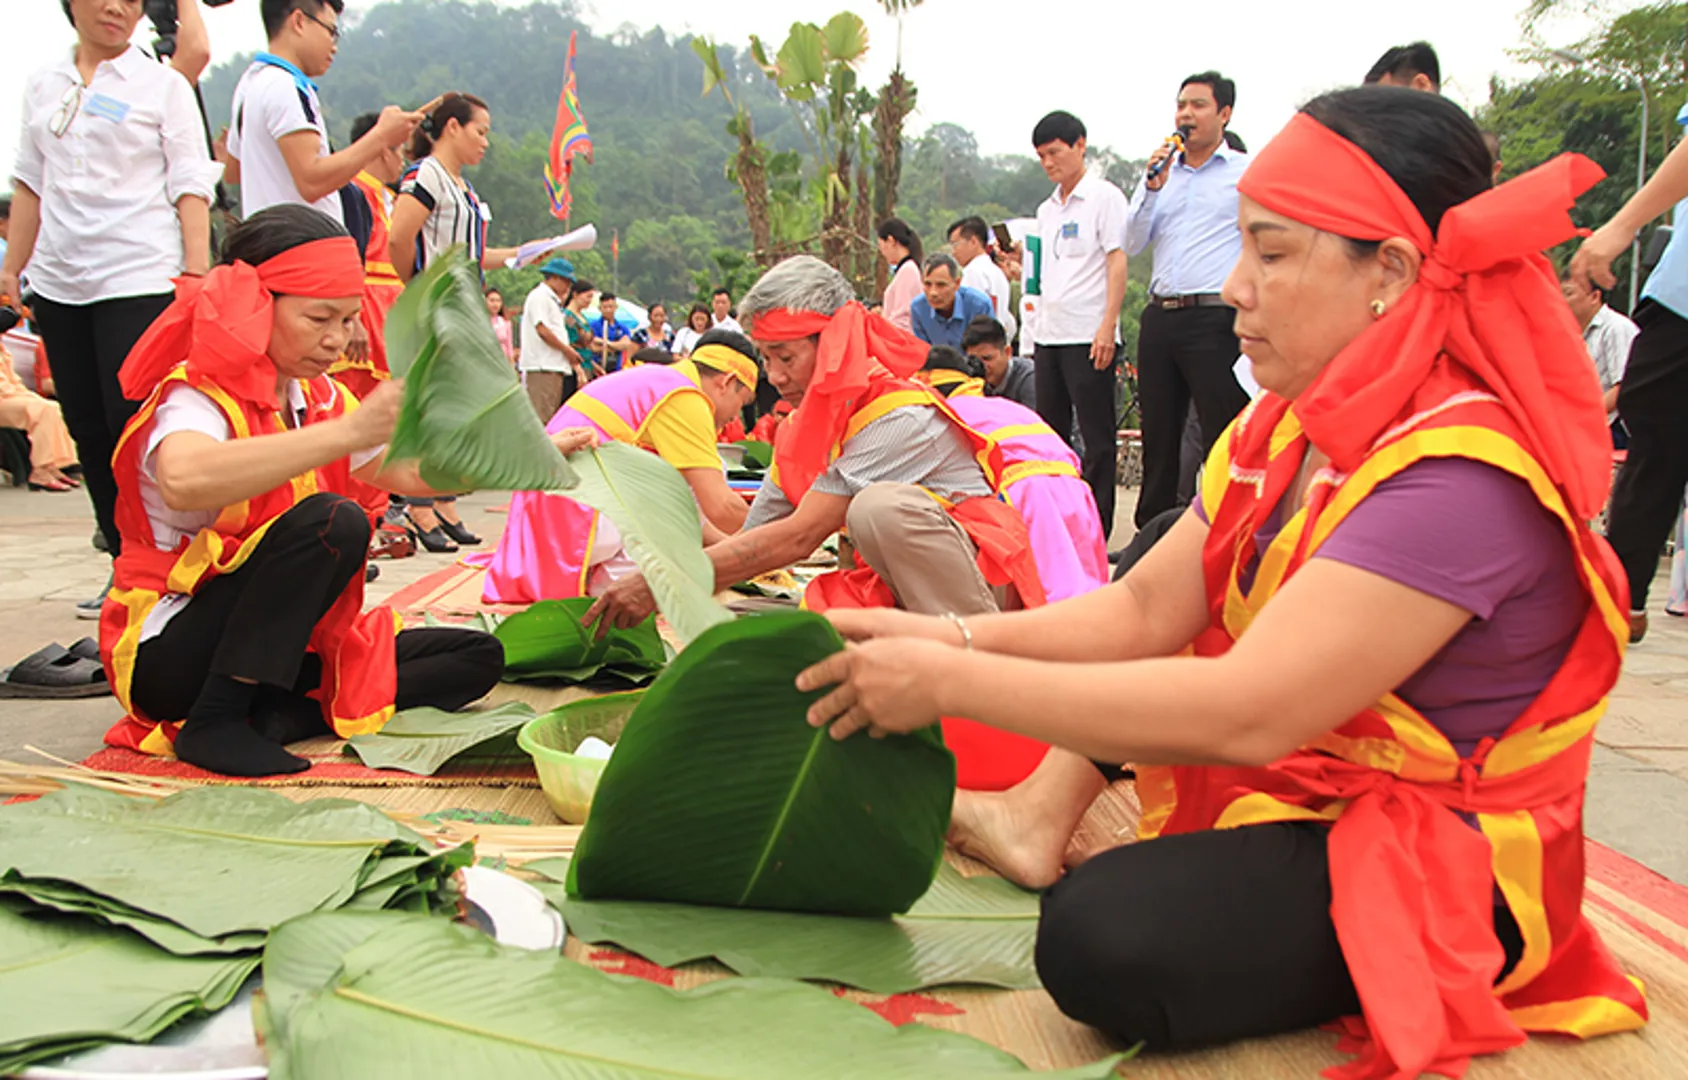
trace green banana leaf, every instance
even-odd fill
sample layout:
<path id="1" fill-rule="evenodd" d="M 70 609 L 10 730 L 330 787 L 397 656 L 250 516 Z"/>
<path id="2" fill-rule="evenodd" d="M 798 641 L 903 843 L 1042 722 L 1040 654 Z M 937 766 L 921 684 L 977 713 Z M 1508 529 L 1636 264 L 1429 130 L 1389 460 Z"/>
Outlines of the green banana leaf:
<path id="1" fill-rule="evenodd" d="M 581 682 L 604 673 L 637 685 L 650 679 L 667 663 L 668 655 L 652 618 L 629 630 L 612 629 L 601 639 L 580 622 L 593 602 L 591 597 L 541 601 L 503 620 L 493 632 L 505 646 L 505 681 L 525 681 L 541 679 Z"/>
<path id="2" fill-rule="evenodd" d="M 457 759 L 484 761 L 505 759 L 526 760 L 527 755 L 516 746 L 515 731 L 538 714 L 531 706 L 520 702 L 510 702 L 485 711 L 452 712 L 426 707 L 406 710 L 395 715 L 379 732 L 351 737 L 343 752 L 357 756 L 369 768 L 399 770 L 430 777 L 448 762 Z"/>
<path id="3" fill-rule="evenodd" d="M 420 1075 L 556 1077 L 571 1080 L 642 1080 L 655 1076 L 760 1080 L 916 1077 L 932 1080 L 1028 1074 L 1019 1060 L 971 1037 L 911 1024 L 898 1029 L 873 1013 L 819 988 L 778 980 L 725 979 L 683 993 L 641 980 L 612 977 L 553 953 L 525 952 L 503 947 L 471 929 L 439 919 L 408 918 L 390 913 L 329 913 L 304 917 L 278 928 L 264 952 L 265 994 L 254 1009 L 274 1080 L 350 1077 L 404 1080 Z M 1108 1077 L 1124 1055 L 1115 1055 L 1083 1067 L 1037 1074 L 1050 1080 Z"/>
<path id="4" fill-rule="evenodd" d="M 25 913 L 16 900 L 0 901 L 0 1025 L 0 1075 L 9 1075 L 30 1063 L 110 1041 L 146 1042 L 182 1017 L 227 1006 L 260 960 L 255 951 L 242 956 L 179 957 L 163 952 L 126 930 L 102 926 L 82 918 Z"/>
<path id="5" fill-rule="evenodd" d="M 967 878 L 945 863 L 929 891 L 906 914 L 891 919 L 744 910 L 674 904 L 568 899 L 563 908 L 568 931 L 590 944 L 613 943 L 666 967 L 713 958 L 741 975 L 828 981 L 886 995 L 949 984 L 980 984 L 1017 990 L 1040 987 L 1033 959 L 1039 911 L 1039 897 L 996 877 Z M 525 864 L 522 869 L 565 881 L 552 859 Z"/>
<path id="6" fill-rule="evenodd" d="M 387 318 L 387 335 L 403 356 L 404 399 L 387 451 L 391 460 L 416 460 L 423 480 L 438 491 L 482 489 L 545 490 L 572 487 L 574 473 L 548 437 L 486 320 L 477 271 L 459 248 L 442 255 L 404 291 Z"/>
<path id="7" fill-rule="evenodd" d="M 770 444 L 757 440 L 746 439 L 733 444 L 743 449 L 743 462 L 746 469 L 764 473 L 772 464 L 774 450 Z"/>
<path id="8" fill-rule="evenodd" d="M 842 648 L 842 641 L 825 618 L 809 612 L 768 612 L 712 628 L 686 648 L 644 694 L 604 770 L 570 868 L 569 891 L 586 899 L 646 900 L 856 915 L 883 915 L 905 911 L 928 890 L 941 859 L 955 779 L 955 764 L 936 726 L 906 736 L 838 741 L 806 723 L 805 710 L 822 692 L 800 693 L 793 683 L 798 672 Z"/>
<path id="9" fill-rule="evenodd" d="M 201 936 L 167 919 L 86 892 L 76 886 L 47 880 L 9 877 L 0 880 L 0 891 L 19 900 L 27 900 L 39 907 L 65 913 L 84 915 L 104 923 L 132 930 L 174 955 L 189 956 L 254 952 L 262 947 L 267 934 L 261 931 L 244 931 L 213 938 Z"/>
<path id="10" fill-rule="evenodd" d="M 712 627 L 732 620 L 732 614 L 713 600 L 715 572 L 711 560 L 703 551 L 701 521 L 694 496 L 679 472 L 656 455 L 625 444 L 611 442 L 569 455 L 578 482 L 566 495 L 605 514 L 615 525 L 631 558 L 637 563 L 659 608 L 683 643 L 689 643 Z"/>
<path id="11" fill-rule="evenodd" d="M 76 887 L 94 898 L 114 901 L 116 910 L 144 912 L 205 938 L 265 931 L 295 915 L 344 903 L 357 893 L 367 862 L 399 844 L 420 852 L 422 839 L 369 806 L 345 800 L 316 800 L 301 805 L 277 794 L 253 788 L 225 787 L 191 789 L 152 803 L 74 784 L 33 802 L 0 807 L 0 875 L 18 890 L 37 880 Z M 447 875 L 455 869 L 442 861 L 436 871 Z"/>

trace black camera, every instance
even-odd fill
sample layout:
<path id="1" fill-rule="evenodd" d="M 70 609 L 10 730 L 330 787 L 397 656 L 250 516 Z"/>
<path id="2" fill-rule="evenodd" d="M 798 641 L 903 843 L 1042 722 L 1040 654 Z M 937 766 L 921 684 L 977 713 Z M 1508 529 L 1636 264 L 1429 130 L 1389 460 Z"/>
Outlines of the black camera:
<path id="1" fill-rule="evenodd" d="M 176 49 L 176 36 L 178 25 L 178 0 L 144 0 L 143 12 L 152 24 L 156 35 L 153 43 L 156 54 L 161 58 L 172 56 Z M 233 0 L 202 0 L 209 7 L 219 7 L 233 2 Z"/>

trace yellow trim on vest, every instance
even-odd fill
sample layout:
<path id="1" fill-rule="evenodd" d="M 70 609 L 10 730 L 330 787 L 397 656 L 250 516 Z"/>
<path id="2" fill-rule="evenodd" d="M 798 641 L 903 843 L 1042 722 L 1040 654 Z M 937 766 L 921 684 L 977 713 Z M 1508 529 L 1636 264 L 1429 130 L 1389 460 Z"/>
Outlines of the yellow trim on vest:
<path id="1" fill-rule="evenodd" d="M 1585 1039 L 1607 1034 L 1636 1030 L 1645 1026 L 1646 1020 L 1627 1005 L 1607 997 L 1593 995 L 1565 1001 L 1531 1006 L 1509 1010 L 1509 1017 L 1521 1028 L 1529 1032 L 1566 1034 Z M 1641 982 L 1630 976 L 1630 980 L 1640 990 Z"/>
<path id="2" fill-rule="evenodd" d="M 1544 856 L 1541 837 L 1533 816 L 1527 809 L 1501 814 L 1477 814 L 1478 825 L 1491 844 L 1491 873 L 1520 929 L 1523 942 L 1523 953 L 1516 967 L 1495 989 L 1497 996 L 1503 996 L 1529 984 L 1547 968 L 1552 955 L 1553 941 L 1543 898 Z"/>
<path id="3" fill-rule="evenodd" d="M 1563 752 L 1590 735 L 1608 708 L 1608 700 L 1603 698 L 1588 710 L 1545 729 L 1542 724 L 1536 724 L 1513 733 L 1497 743 L 1486 758 L 1481 773 L 1485 778 L 1504 776 L 1527 769 Z"/>
<path id="4" fill-rule="evenodd" d="M 219 575 L 231 573 L 244 564 L 273 523 L 279 519 L 279 515 L 257 528 L 227 560 L 224 555 L 227 545 L 222 535 L 212 529 L 202 529 L 178 558 L 168 575 L 166 589 L 169 593 L 192 594 L 213 567 Z"/>
<path id="5" fill-rule="evenodd" d="M 1011 439 L 1025 437 L 1051 436 L 1058 437 L 1052 428 L 1043 423 L 1008 425 L 997 429 L 985 435 L 990 441 L 999 443 Z"/>
<path id="6" fill-rule="evenodd" d="M 1346 800 L 1335 801 L 1321 810 L 1286 803 L 1265 792 L 1253 792 L 1230 802 L 1215 823 L 1214 829 L 1227 829 L 1259 824 L 1290 821 L 1335 821 L 1348 805 Z"/>
<path id="7" fill-rule="evenodd" d="M 588 594 L 587 590 L 591 567 L 591 556 L 594 549 L 600 521 L 602 517 L 601 512 L 593 510 L 584 548 L 582 552 L 579 578 L 578 595 L 585 598 Z"/>
<path id="8" fill-rule="evenodd" d="M 1138 840 L 1146 840 L 1158 837 L 1177 806 L 1176 776 L 1170 767 L 1138 765 L 1135 785 L 1141 811 L 1139 819 Z"/>
<path id="9" fill-rule="evenodd" d="M 895 390 L 880 395 L 851 416 L 839 444 L 839 448 L 857 435 L 868 425 L 898 408 L 910 406 L 937 407 L 930 392 L 915 390 Z"/>
<path id="10" fill-rule="evenodd" d="M 131 703 L 132 679 L 144 621 L 147 614 L 162 596 L 157 592 L 141 589 L 114 589 L 108 595 L 108 600 L 122 605 L 127 613 L 123 631 L 113 647 L 111 657 L 112 690 L 114 695 L 128 714 L 135 712 Z"/>
<path id="11" fill-rule="evenodd" d="M 1003 472 L 999 482 L 999 490 L 1004 489 L 1022 480 L 1038 476 L 1063 476 L 1079 479 L 1080 475 L 1077 469 L 1067 462 L 1057 461 L 1027 461 L 1008 466 Z"/>
<path id="12" fill-rule="evenodd" d="M 142 738 L 139 746 L 140 752 L 155 756 L 175 757 L 172 735 L 180 730 L 184 721 L 169 721 L 155 724 Z"/>
<path id="13" fill-rule="evenodd" d="M 565 404 L 585 415 L 601 428 L 616 441 L 635 445 L 637 441 L 637 431 L 607 405 L 595 398 L 583 392 L 578 392 Z"/>

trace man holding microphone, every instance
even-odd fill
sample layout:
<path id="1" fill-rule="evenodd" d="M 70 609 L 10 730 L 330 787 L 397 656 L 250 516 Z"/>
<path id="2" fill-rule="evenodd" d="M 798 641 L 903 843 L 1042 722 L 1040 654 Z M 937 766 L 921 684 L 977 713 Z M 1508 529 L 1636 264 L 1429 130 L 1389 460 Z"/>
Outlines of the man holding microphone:
<path id="1" fill-rule="evenodd" d="M 1140 528 L 1157 515 L 1188 501 L 1194 492 L 1179 490 L 1180 442 L 1192 400 L 1200 422 L 1204 455 L 1248 400 L 1232 371 L 1240 351 L 1233 329 L 1235 311 L 1223 302 L 1219 293 L 1240 252 L 1237 183 L 1250 159 L 1227 145 L 1225 135 L 1235 101 L 1234 82 L 1210 70 L 1184 79 L 1177 101 L 1176 125 L 1180 133 L 1151 155 L 1148 174 L 1131 201 L 1127 225 L 1126 254 L 1136 256 L 1152 243 L 1155 249 L 1150 302 L 1141 319 L 1138 366 L 1143 443 L 1144 478 L 1134 520 Z"/>

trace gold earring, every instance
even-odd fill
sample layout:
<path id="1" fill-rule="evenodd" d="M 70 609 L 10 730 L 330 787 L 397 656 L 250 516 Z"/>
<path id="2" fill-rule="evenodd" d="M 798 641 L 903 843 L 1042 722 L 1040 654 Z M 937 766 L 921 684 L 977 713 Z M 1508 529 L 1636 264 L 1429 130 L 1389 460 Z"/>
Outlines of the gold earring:
<path id="1" fill-rule="evenodd" d="M 1374 318 L 1381 318 L 1385 313 L 1387 309 L 1386 303 L 1381 299 L 1374 299 L 1370 305 Z"/>

